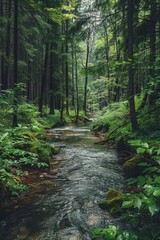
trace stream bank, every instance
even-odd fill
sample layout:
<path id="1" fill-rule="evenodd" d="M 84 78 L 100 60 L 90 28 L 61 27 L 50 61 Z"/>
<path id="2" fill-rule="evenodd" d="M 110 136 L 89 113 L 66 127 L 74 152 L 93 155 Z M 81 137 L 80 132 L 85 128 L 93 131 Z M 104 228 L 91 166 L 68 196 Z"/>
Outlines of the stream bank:
<path id="1" fill-rule="evenodd" d="M 51 166 L 51 172 L 56 172 L 56 178 L 46 178 L 43 174 L 42 181 L 47 181 L 46 187 L 46 191 L 38 193 L 36 199 L 30 204 L 22 206 L 15 211 L 2 218 L 0 222 L 0 239 L 11 240 L 20 240 L 24 239 L 33 240 L 86 240 L 91 239 L 88 230 L 91 228 L 104 227 L 109 224 L 116 223 L 117 220 L 110 217 L 107 211 L 102 211 L 97 204 L 104 199 L 109 188 L 123 188 L 123 173 L 121 168 L 118 163 L 116 150 L 112 149 L 108 149 L 104 146 L 95 145 L 94 143 L 97 142 L 97 138 L 92 135 L 87 127 L 61 127 L 49 131 L 50 139 L 50 143 L 53 144 L 61 149 L 59 154 L 53 159 Z M 55 185 L 57 187 L 50 189 L 50 185 Z"/>

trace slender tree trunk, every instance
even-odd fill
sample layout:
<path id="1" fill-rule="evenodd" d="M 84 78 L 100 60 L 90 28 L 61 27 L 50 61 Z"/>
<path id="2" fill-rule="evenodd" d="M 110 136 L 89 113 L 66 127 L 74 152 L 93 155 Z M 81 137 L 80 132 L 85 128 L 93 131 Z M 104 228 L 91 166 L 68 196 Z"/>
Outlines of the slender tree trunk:
<path id="1" fill-rule="evenodd" d="M 31 91 L 31 63 L 29 59 L 28 60 L 28 72 L 27 87 L 27 101 L 29 102 L 31 99 L 32 94 Z"/>
<path id="2" fill-rule="evenodd" d="M 66 114 L 69 115 L 69 74 L 68 59 L 68 53 L 69 49 L 68 44 L 68 34 L 69 20 L 66 20 L 66 42 L 65 51 L 66 55 L 65 70 L 65 75 L 66 91 Z"/>
<path id="3" fill-rule="evenodd" d="M 60 118 L 61 122 L 63 121 L 64 107 L 64 91 L 65 77 L 64 73 L 65 71 L 65 64 L 63 56 L 62 59 L 62 63 L 61 61 L 62 67 L 62 74 L 63 72 L 61 84 L 60 89 L 61 87 L 60 91 L 61 89 L 61 103 L 60 114 Z M 64 52 L 64 46 L 62 46 L 61 50 L 62 56 Z M 62 32 L 63 30 L 63 24 L 62 26 Z"/>
<path id="4" fill-rule="evenodd" d="M 6 61 L 7 61 L 5 65 L 4 74 L 4 89 L 7 89 L 8 87 L 8 77 L 9 71 L 8 73 L 9 67 L 10 51 L 10 38 L 11 22 L 10 24 L 11 18 L 11 7 L 12 1 L 10 0 L 8 0 L 8 17 L 7 28 L 6 43 Z"/>
<path id="5" fill-rule="evenodd" d="M 106 76 L 108 80 L 108 98 L 107 102 L 110 102 L 111 96 L 111 88 L 109 83 L 110 81 L 110 74 L 109 59 L 109 46 L 108 31 L 107 26 L 104 25 L 104 29 L 105 33 L 104 32 L 105 36 L 104 35 L 105 39 L 105 53 L 106 63 L 107 61 L 106 66 Z M 107 89 L 107 85 L 106 83 L 106 87 Z"/>
<path id="6" fill-rule="evenodd" d="M 89 41 L 90 37 L 90 31 L 88 32 L 87 41 L 86 57 L 85 68 L 85 79 L 84 94 L 84 99 L 83 108 L 85 115 L 87 112 L 87 95 L 88 79 L 88 65 L 89 61 L 90 45 Z"/>
<path id="7" fill-rule="evenodd" d="M 42 117 L 43 108 L 43 104 L 44 94 L 46 86 L 47 72 L 48 60 L 48 56 L 49 44 L 47 41 L 45 50 L 44 65 L 43 72 L 41 82 L 41 87 L 39 101 L 39 108 L 40 116 Z"/>
<path id="8" fill-rule="evenodd" d="M 18 101 L 16 91 L 16 89 L 18 81 L 18 0 L 15 0 L 14 11 L 14 94 L 13 111 L 13 116 L 12 125 L 13 127 L 17 127 L 18 123 L 17 115 Z"/>
<path id="9" fill-rule="evenodd" d="M 54 77 L 55 71 L 54 73 L 55 68 L 54 63 L 54 59 L 53 48 L 53 44 L 51 44 L 50 60 L 50 113 L 48 114 L 53 115 L 54 113 Z"/>
<path id="10" fill-rule="evenodd" d="M 134 0 L 128 0 L 128 59 L 130 62 L 129 66 L 128 67 L 128 75 L 129 79 L 128 86 L 128 95 L 130 114 L 130 118 L 133 132 L 134 130 L 135 132 L 138 128 L 138 125 L 136 115 L 135 107 L 134 92 L 134 77 L 133 60 L 133 56 L 134 38 L 133 20 L 134 8 Z"/>
<path id="11" fill-rule="evenodd" d="M 151 9 L 150 26 L 150 70 L 149 75 L 150 73 L 150 77 L 154 77 L 156 73 L 155 69 L 156 59 L 156 4 L 156 0 L 152 0 L 151 3 Z M 157 91 L 156 86 L 153 93 L 149 97 L 149 103 L 154 103 L 157 97 Z"/>
<path id="12" fill-rule="evenodd" d="M 114 91 L 115 95 L 114 100 L 114 102 L 116 102 L 120 100 L 120 88 L 119 84 L 120 72 L 120 67 L 118 66 L 116 66 L 116 73 L 115 73 L 116 75 Z M 120 58 L 121 54 L 119 46 L 119 41 L 117 37 L 117 16 L 116 18 L 117 14 L 117 12 L 115 9 L 115 41 L 116 55 L 116 59 L 118 63 L 120 60 Z"/>
<path id="13" fill-rule="evenodd" d="M 75 105 L 75 92 L 74 94 L 75 89 L 74 78 L 75 72 L 74 74 L 75 70 L 75 63 L 74 59 L 75 61 L 74 56 L 74 40 L 72 37 L 72 107 L 76 106 Z"/>
<path id="14" fill-rule="evenodd" d="M 0 82 L 2 86 L 1 88 L 4 89 L 4 41 L 3 32 L 2 35 L 0 37 L 0 41 L 1 55 L 1 67 L 0 65 L 1 72 L 0 77 L 1 75 L 1 80 Z M 0 5 L 1 9 L 0 10 L 1 18 L 3 18 L 4 14 L 4 2 L 5 1 L 1 0 Z"/>
<path id="15" fill-rule="evenodd" d="M 76 92 L 76 124 L 78 124 L 79 112 L 79 96 L 78 81 L 78 67 L 77 56 L 77 52 L 76 51 L 77 51 L 75 47 L 75 77 Z"/>

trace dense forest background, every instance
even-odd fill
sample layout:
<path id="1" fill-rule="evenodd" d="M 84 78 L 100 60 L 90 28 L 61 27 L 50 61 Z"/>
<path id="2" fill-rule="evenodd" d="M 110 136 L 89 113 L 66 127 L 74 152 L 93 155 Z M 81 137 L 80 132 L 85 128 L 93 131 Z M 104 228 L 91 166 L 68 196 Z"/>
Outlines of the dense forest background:
<path id="1" fill-rule="evenodd" d="M 111 103 L 126 100 L 128 99 L 128 105 L 133 130 L 138 129 L 135 106 L 135 96 L 141 99 L 141 103 L 138 107 L 138 111 L 142 110 L 146 103 L 154 106 L 159 100 L 158 90 L 160 86 L 159 71 L 159 58 L 160 44 L 159 40 L 160 32 L 160 6 L 159 2 L 155 0 L 149 1 L 138 0 L 132 1 L 127 0 L 103 1 L 78 1 L 74 0 L 70 1 L 23 1 L 1 0 L 0 15 L 1 26 L 0 33 L 0 77 L 1 95 L 11 92 L 15 96 L 12 102 L 14 115 L 13 126 L 17 125 L 16 113 L 20 102 L 20 94 L 24 101 L 38 105 L 39 113 L 43 114 L 43 106 L 49 107 L 48 112 L 53 115 L 56 108 L 63 114 L 64 110 L 68 115 L 70 110 L 74 110 L 78 116 L 80 109 L 86 113 L 95 112 L 102 109 Z"/>

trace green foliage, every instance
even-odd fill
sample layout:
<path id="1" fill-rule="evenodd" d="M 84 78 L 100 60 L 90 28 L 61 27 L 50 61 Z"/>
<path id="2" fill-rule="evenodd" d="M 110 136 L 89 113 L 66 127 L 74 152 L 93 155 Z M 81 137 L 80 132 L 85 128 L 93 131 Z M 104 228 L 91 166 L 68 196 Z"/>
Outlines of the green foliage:
<path id="1" fill-rule="evenodd" d="M 107 132 L 109 129 L 110 125 L 106 120 L 105 118 L 99 118 L 97 121 L 92 124 L 91 129 L 93 131 L 98 131 Z"/>
<path id="2" fill-rule="evenodd" d="M 91 229 L 92 237 L 92 239 L 96 239 L 109 240 L 140 240 L 134 231 L 130 230 L 123 230 L 122 228 L 111 225 L 107 228 L 105 228 Z"/>
<path id="3" fill-rule="evenodd" d="M 13 194 L 19 193 L 18 192 L 26 189 L 26 187 L 21 184 L 20 183 L 20 179 L 16 176 L 18 176 L 19 172 L 24 166 L 37 167 L 39 168 L 44 167 L 48 167 L 48 162 L 52 155 L 51 147 L 48 145 L 44 143 L 39 142 L 39 140 L 34 138 L 34 140 L 29 139 L 29 137 L 25 134 L 23 135 L 24 128 L 18 128 L 10 130 L 9 130 L 1 136 L 0 143 L 0 169 L 1 167 L 0 176 L 0 180 L 3 185 Z M 32 152 L 29 148 L 29 146 L 37 146 L 35 145 L 40 144 L 40 150 L 36 152 Z"/>
<path id="4" fill-rule="evenodd" d="M 47 122 L 39 118 L 39 114 L 36 109 L 35 105 L 25 104 L 20 104 L 18 112 L 19 116 L 19 121 L 20 123 L 18 127 L 13 129 L 10 129 L 3 127 L 0 132 L 1 136 L 0 137 L 0 183 L 1 187 L 0 190 L 2 195 L 7 195 L 7 191 L 8 192 L 13 195 L 16 195 L 23 191 L 27 189 L 27 187 L 21 184 L 19 175 L 23 175 L 23 168 L 27 167 L 36 168 L 40 168 L 49 167 L 50 161 L 52 155 L 57 153 L 57 149 L 43 141 L 46 137 L 45 128 L 46 126 L 50 127 Z M 8 119 L 11 115 L 6 115 L 5 118 L 8 125 Z M 3 101 L 5 107 L 5 101 L 9 101 L 8 96 Z M 2 107 L 1 112 L 5 111 Z M 3 123 L 3 119 L 1 119 L 2 125 Z"/>
<path id="5" fill-rule="evenodd" d="M 107 106 L 109 107 L 104 108 L 101 113 L 103 115 L 99 117 L 98 118 L 91 126 L 91 129 L 95 130 L 101 128 L 102 131 L 102 128 L 104 132 L 108 132 L 108 134 L 113 131 L 116 127 L 120 126 L 124 123 L 128 121 L 128 106 L 127 102 L 122 102 L 118 103 L 114 103 Z M 131 130 L 129 122 L 124 128 L 118 128 L 114 135 L 113 135 L 114 137 L 116 133 L 116 139 L 124 137 L 129 134 L 129 133 Z"/>
<path id="6" fill-rule="evenodd" d="M 146 108 L 142 115 L 140 113 L 141 123 L 143 120 L 143 132 L 142 130 L 134 134 L 130 131 L 128 131 L 128 136 L 124 134 L 127 128 L 124 124 L 121 129 L 117 128 L 120 124 L 119 119 L 117 125 L 111 116 L 116 115 L 115 111 L 123 108 L 121 108 L 118 103 L 118 108 L 113 110 L 113 112 L 108 111 L 108 113 L 103 118 L 106 122 L 112 119 L 110 128 L 112 130 L 117 129 L 112 136 L 118 140 L 120 133 L 120 138 L 128 139 L 128 143 L 131 147 L 134 153 L 133 157 L 129 160 L 124 163 L 124 167 L 128 177 L 127 181 L 128 185 L 128 192 L 122 194 L 121 199 L 121 204 L 118 211 L 121 215 L 123 220 L 129 224 L 130 231 L 122 229 L 123 233 L 128 234 L 124 236 L 118 233 L 113 239 L 119 239 L 156 240 L 160 239 L 160 231 L 158 225 L 160 213 L 160 176 L 159 178 L 160 170 L 160 149 L 159 134 L 151 134 L 146 137 L 144 133 L 149 132 L 150 123 L 157 127 L 154 128 L 157 129 L 159 123 L 156 123 L 157 115 L 157 111 L 153 112 L 151 119 L 146 113 Z M 103 229 L 93 230 L 93 239 L 112 239 L 112 234 L 110 234 L 111 229 L 110 228 Z M 121 118 L 123 122 L 126 122 L 122 119 L 125 117 L 126 111 L 123 110 L 121 114 Z M 115 207 L 112 205 L 110 210 L 110 214 L 115 211 Z M 105 200 L 103 203 L 107 204 L 107 210 L 108 208 L 108 201 Z M 101 118 L 99 118 L 96 122 L 97 126 Z M 108 132 L 110 135 L 111 130 Z M 149 126 L 146 125 L 149 123 Z"/>

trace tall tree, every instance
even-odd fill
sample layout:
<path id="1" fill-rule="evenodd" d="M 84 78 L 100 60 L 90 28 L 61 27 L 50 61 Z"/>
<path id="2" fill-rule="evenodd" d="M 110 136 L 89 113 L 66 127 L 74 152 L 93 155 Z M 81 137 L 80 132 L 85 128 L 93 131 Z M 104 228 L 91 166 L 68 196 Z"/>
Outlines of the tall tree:
<path id="1" fill-rule="evenodd" d="M 8 6 L 7 27 L 6 42 L 6 60 L 4 72 L 4 89 L 7 89 L 8 87 L 8 80 L 9 68 L 10 54 L 10 50 L 11 34 L 11 12 L 12 0 L 8 0 Z"/>
<path id="2" fill-rule="evenodd" d="M 87 32 L 86 47 L 86 53 L 85 68 L 85 77 L 84 92 L 84 99 L 83 108 L 85 115 L 87 112 L 87 95 L 88 79 L 88 66 L 89 62 L 90 46 L 90 33 L 91 35 L 90 31 L 90 27 Z"/>
<path id="3" fill-rule="evenodd" d="M 1 31 L 0 42 L 1 56 L 0 55 L 1 59 L 1 65 L 0 67 L 1 71 L 1 75 L 0 73 L 1 78 L 2 90 L 4 87 L 4 36 L 3 31 L 4 29 L 2 27 L 4 24 L 2 24 L 3 23 L 4 11 L 4 2 L 5 1 L 1 0 L 0 5 L 0 10 L 1 22 Z"/>
<path id="4" fill-rule="evenodd" d="M 134 61 L 133 57 L 134 51 L 133 52 L 134 46 L 134 30 L 133 23 L 134 17 L 133 19 L 134 13 L 135 0 L 127 0 L 127 5 L 128 9 L 127 13 L 128 25 L 128 59 L 129 63 L 128 70 L 128 97 L 130 113 L 130 118 L 133 132 L 134 130 L 135 132 L 138 128 L 138 125 L 136 115 L 135 107 L 134 92 Z"/>
<path id="5" fill-rule="evenodd" d="M 17 97 L 18 97 L 16 93 L 18 91 L 16 91 L 18 80 L 18 0 L 15 0 L 14 7 L 14 94 L 13 111 L 13 119 L 12 123 L 13 127 L 17 127 L 18 123 L 17 115 L 18 101 Z"/>
<path id="6" fill-rule="evenodd" d="M 68 37 L 69 24 L 69 20 L 67 19 L 65 23 L 65 32 L 66 36 L 65 49 L 66 58 L 65 65 L 66 66 L 65 69 L 65 84 L 66 86 L 65 85 L 66 89 L 66 114 L 69 115 L 69 65 L 68 60 L 69 48 L 68 41 L 69 35 Z"/>
<path id="7" fill-rule="evenodd" d="M 46 87 L 47 74 L 48 60 L 49 45 L 48 41 L 46 44 L 45 51 L 44 64 L 43 68 L 43 72 L 41 82 L 41 87 L 39 99 L 39 109 L 40 115 L 42 118 L 43 110 L 43 106 L 44 94 Z"/>

